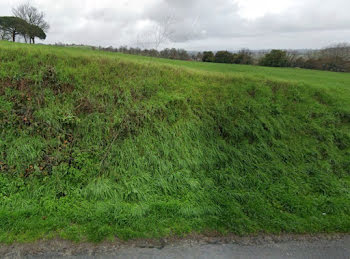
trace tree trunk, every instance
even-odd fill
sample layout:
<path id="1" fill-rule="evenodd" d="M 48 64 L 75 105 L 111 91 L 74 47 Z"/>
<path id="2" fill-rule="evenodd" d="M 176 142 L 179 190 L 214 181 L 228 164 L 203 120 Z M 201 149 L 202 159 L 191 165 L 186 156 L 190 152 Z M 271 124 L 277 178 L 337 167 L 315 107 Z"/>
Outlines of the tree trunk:
<path id="1" fill-rule="evenodd" d="M 33 37 L 32 40 L 33 44 L 35 44 L 35 37 Z"/>
<path id="2" fill-rule="evenodd" d="M 16 32 L 12 32 L 12 36 L 13 42 L 15 42 L 16 34 Z"/>

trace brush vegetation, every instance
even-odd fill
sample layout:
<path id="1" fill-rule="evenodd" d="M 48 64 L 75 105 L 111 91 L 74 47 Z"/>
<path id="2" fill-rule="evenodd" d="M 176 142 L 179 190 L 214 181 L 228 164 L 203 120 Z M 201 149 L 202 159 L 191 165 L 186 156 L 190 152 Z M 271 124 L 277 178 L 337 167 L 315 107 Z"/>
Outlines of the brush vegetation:
<path id="1" fill-rule="evenodd" d="M 97 241 L 115 237 L 123 239 L 180 236 L 193 232 L 247 235 L 261 233 L 295 233 L 350 232 L 350 75 L 328 72 L 172 61 L 79 49 L 28 45 L 0 42 L 0 242 L 26 242 L 44 238 L 61 238 L 78 241 L 84 240 Z"/>

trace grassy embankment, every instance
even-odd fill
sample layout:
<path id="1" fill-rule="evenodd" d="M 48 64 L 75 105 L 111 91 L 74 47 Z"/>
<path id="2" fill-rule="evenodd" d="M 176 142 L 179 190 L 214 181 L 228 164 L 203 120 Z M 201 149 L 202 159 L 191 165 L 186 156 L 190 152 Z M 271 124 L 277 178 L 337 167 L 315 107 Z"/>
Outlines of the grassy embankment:
<path id="1" fill-rule="evenodd" d="M 16 44 L 0 42 L 0 242 L 27 241 L 58 236 L 66 239 L 98 241 L 116 236 L 125 239 L 139 237 L 157 237 L 190 233 L 214 231 L 244 235 L 259 233 L 283 233 L 350 232 L 350 74 L 339 74 L 327 72 L 171 61 L 76 49 Z"/>

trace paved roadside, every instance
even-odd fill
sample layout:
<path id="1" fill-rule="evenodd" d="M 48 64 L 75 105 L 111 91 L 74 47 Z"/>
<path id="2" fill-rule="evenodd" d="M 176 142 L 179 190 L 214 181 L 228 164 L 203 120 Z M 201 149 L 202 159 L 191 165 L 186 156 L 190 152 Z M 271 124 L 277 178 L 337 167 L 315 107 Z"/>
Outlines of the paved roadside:
<path id="1" fill-rule="evenodd" d="M 181 240 L 174 243 L 162 243 L 157 244 L 139 242 L 131 244 L 119 244 L 107 243 L 98 245 L 86 244 L 71 244 L 65 241 L 44 242 L 31 245 L 26 245 L 0 246 L 0 257 L 3 258 L 231 258 L 313 258 L 350 259 L 350 235 L 341 235 L 343 236 L 332 238 L 327 237 L 309 238 L 282 238 L 283 239 L 270 238 L 235 240 L 228 241 L 213 238 L 200 240 Z"/>

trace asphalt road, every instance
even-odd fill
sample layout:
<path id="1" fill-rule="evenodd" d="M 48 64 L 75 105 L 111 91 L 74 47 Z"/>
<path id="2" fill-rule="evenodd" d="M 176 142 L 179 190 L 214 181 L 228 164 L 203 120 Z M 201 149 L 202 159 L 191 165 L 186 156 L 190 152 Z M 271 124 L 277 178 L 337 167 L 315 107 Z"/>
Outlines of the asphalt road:
<path id="1" fill-rule="evenodd" d="M 25 247 L 15 246 L 5 248 L 0 246 L 0 257 L 5 258 L 93 258 L 191 258 L 265 258 L 316 258 L 335 259 L 350 258 L 350 235 L 335 239 L 319 238 L 310 240 L 306 239 L 302 240 L 292 240 L 277 242 L 270 240 L 266 242 L 258 242 L 261 244 L 253 244 L 249 242 L 243 243 L 221 243 L 197 241 L 188 240 L 162 246 L 152 246 L 144 247 L 137 245 L 114 246 L 110 244 L 108 245 L 100 245 L 92 247 L 86 246 L 78 248 L 75 246 L 56 244 L 59 248 L 54 248 L 55 244 L 52 244 L 51 250 L 47 243 L 31 250 L 29 245 Z"/>

